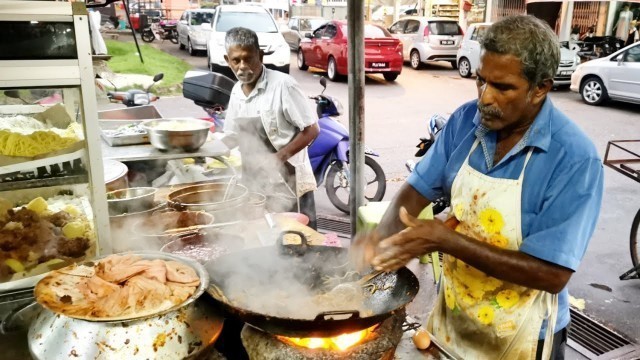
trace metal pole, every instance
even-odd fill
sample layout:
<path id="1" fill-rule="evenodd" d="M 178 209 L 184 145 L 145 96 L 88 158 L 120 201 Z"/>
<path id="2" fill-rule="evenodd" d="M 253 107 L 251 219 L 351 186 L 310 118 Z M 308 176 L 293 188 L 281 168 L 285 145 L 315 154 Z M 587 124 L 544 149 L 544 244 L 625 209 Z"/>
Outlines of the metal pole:
<path id="1" fill-rule="evenodd" d="M 127 0 L 122 0 L 129 25 L 130 26 L 132 35 L 137 49 L 141 63 L 145 63 L 144 62 L 140 48 L 138 42 L 135 32 L 135 30 L 132 24 L 129 11 L 129 1 Z"/>
<path id="2" fill-rule="evenodd" d="M 355 236 L 357 221 L 357 210 L 364 202 L 365 179 L 364 174 L 364 87 L 365 83 L 364 64 L 364 1 L 347 0 L 348 44 L 348 62 L 349 112 L 350 149 L 349 153 L 350 175 L 350 209 L 351 233 Z"/>

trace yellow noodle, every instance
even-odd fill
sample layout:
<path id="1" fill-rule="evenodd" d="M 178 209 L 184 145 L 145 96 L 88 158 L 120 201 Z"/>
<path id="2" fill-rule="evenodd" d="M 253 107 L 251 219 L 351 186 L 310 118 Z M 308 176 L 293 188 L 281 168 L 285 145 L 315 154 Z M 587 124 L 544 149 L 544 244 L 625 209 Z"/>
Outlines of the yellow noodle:
<path id="1" fill-rule="evenodd" d="M 37 131 L 28 135 L 16 133 L 5 130 L 0 130 L 0 154 L 7 156 L 32 157 L 64 149 L 71 146 L 79 140 L 72 132 L 67 132 L 64 137 L 51 131 Z"/>

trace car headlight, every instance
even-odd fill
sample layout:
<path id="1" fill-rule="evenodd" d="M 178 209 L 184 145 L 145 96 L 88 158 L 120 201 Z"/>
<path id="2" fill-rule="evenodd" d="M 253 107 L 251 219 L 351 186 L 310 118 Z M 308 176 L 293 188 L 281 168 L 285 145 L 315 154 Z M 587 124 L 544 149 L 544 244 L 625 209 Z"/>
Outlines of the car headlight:
<path id="1" fill-rule="evenodd" d="M 576 65 L 579 65 L 581 62 L 581 58 L 576 54 L 574 58 L 574 61 Z"/>

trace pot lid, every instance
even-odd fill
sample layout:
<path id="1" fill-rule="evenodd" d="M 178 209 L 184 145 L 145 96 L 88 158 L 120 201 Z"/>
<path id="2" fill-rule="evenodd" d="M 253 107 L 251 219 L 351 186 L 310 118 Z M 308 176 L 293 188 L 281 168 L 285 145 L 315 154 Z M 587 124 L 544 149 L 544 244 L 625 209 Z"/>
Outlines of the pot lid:
<path id="1" fill-rule="evenodd" d="M 110 183 L 126 175 L 128 171 L 128 167 L 123 163 L 115 160 L 110 160 L 108 159 L 103 161 L 104 175 L 105 183 Z"/>

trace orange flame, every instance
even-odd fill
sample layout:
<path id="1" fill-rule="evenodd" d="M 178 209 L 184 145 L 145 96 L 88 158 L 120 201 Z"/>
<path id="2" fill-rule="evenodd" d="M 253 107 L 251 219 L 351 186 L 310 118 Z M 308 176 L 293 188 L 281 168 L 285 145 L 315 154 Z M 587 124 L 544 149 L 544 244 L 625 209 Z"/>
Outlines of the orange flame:
<path id="1" fill-rule="evenodd" d="M 342 334 L 335 337 L 325 338 L 292 338 L 280 336 L 277 336 L 278 339 L 286 343 L 291 344 L 310 349 L 320 349 L 344 351 L 359 343 L 364 339 L 375 329 L 377 325 L 375 325 L 367 329 L 352 333 Z"/>

